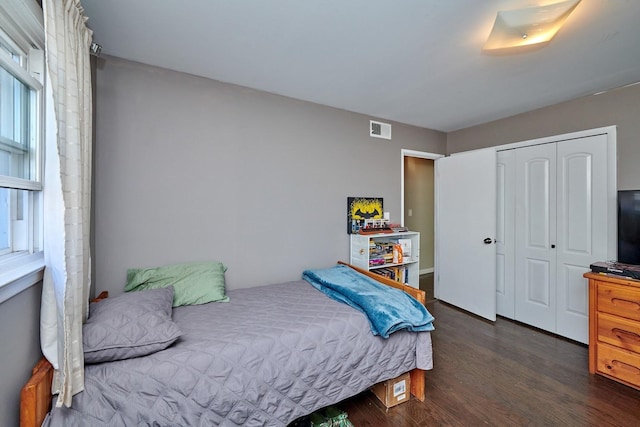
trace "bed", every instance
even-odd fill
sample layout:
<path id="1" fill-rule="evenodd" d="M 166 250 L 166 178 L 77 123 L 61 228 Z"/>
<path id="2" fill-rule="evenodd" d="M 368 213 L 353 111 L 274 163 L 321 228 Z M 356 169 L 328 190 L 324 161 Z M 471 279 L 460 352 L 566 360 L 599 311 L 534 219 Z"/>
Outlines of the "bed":
<path id="1" fill-rule="evenodd" d="M 44 424 L 49 427 L 81 425 L 172 425 L 285 426 L 298 418 L 362 392 L 375 384 L 411 372 L 411 395 L 424 401 L 425 370 L 432 369 L 431 332 L 395 331 L 387 338 L 373 335 L 371 322 L 362 312 L 328 297 L 305 280 L 228 291 L 230 302 L 222 304 L 215 303 L 172 308 L 171 317 L 181 332 L 178 339 L 166 348 L 145 356 L 85 365 L 85 390 L 74 396 L 71 408 L 55 408 L 49 412 L 51 400 L 51 368 L 45 360 L 39 363 L 21 394 L 21 427 Z M 349 267 L 382 283 L 403 290 L 424 306 L 424 292 L 392 281 L 363 270 Z"/>

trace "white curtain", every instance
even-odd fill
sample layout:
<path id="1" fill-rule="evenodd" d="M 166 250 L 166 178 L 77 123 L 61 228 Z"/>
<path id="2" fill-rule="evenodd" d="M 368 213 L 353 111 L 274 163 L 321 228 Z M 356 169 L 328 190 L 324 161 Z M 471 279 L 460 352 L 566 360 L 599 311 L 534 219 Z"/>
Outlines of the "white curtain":
<path id="1" fill-rule="evenodd" d="M 84 363 L 82 343 L 82 326 L 87 317 L 91 270 L 89 239 L 90 226 L 92 106 L 90 58 L 89 50 L 92 34 L 85 24 L 86 18 L 79 0 L 44 0 L 43 4 L 45 25 L 45 38 L 47 70 L 47 118 L 45 141 L 45 168 L 44 191 L 45 225 L 45 271 L 41 312 L 41 341 L 43 353 L 55 368 L 53 392 L 59 393 L 57 405 L 71 406 L 72 396 L 84 389 Z"/>

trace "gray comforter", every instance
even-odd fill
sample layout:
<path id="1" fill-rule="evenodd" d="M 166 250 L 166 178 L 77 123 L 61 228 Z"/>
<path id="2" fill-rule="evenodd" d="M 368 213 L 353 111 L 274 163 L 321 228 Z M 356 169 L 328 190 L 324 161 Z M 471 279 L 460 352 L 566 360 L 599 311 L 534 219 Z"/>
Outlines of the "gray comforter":
<path id="1" fill-rule="evenodd" d="M 230 302 L 173 308 L 173 319 L 184 333 L 171 347 L 149 356 L 85 366 L 85 390 L 73 397 L 72 408 L 56 408 L 47 417 L 44 426 L 284 426 L 299 417 L 359 393 L 379 382 L 397 376 L 414 368 L 432 369 L 430 332 L 396 332 L 386 339 L 373 335 L 367 319 L 361 312 L 329 298 L 304 281 L 229 291 Z"/>

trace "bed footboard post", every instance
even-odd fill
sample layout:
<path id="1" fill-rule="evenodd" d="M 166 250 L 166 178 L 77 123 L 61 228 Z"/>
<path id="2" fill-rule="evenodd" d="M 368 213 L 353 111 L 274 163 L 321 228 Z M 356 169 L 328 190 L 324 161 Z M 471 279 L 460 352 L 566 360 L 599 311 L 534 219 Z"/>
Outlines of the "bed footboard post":
<path id="1" fill-rule="evenodd" d="M 337 264 L 345 265 L 363 274 L 368 276 L 377 281 L 384 284 L 404 291 L 413 297 L 423 305 L 425 305 L 426 299 L 426 293 L 421 290 L 392 280 L 363 269 L 354 266 L 338 260 Z M 421 401 L 425 401 L 425 371 L 421 369 L 415 368 L 410 373 L 411 382 L 410 387 L 411 394 Z"/>
<path id="2" fill-rule="evenodd" d="M 421 369 L 415 368 L 410 373 L 410 390 L 412 395 L 417 399 L 422 402 L 425 400 L 425 371 Z"/>

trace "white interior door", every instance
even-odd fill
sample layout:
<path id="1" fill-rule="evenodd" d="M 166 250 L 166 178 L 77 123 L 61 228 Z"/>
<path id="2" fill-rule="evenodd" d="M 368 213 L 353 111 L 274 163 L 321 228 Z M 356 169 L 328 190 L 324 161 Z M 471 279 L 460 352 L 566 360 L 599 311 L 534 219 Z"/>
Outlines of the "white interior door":
<path id="1" fill-rule="evenodd" d="M 557 246 L 556 250 L 557 258 L 557 310 L 556 333 L 583 343 L 588 343 L 588 282 L 582 275 L 590 269 L 590 263 L 607 259 L 607 206 L 608 202 L 607 181 L 607 135 L 597 135 L 588 137 L 559 142 L 557 146 Z"/>
<path id="2" fill-rule="evenodd" d="M 496 255 L 494 241 L 496 233 L 496 153 L 494 148 L 460 153 L 436 160 L 437 190 L 436 198 L 437 224 L 435 294 L 439 299 L 490 320 L 496 321 Z"/>
<path id="3" fill-rule="evenodd" d="M 542 329 L 554 332 L 556 327 L 556 218 L 556 145 L 551 143 L 516 149 L 516 224 L 515 311 L 515 319 Z"/>

